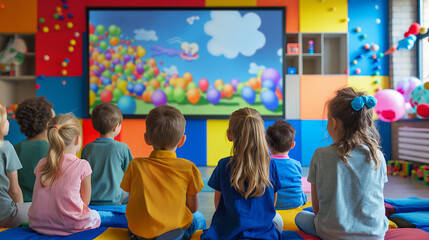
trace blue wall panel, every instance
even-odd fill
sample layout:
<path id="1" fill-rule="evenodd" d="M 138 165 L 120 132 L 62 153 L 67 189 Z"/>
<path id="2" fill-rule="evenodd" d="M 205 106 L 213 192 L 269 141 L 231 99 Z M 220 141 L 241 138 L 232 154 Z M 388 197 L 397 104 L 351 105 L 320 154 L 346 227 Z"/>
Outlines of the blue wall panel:
<path id="1" fill-rule="evenodd" d="M 9 141 L 12 145 L 14 145 L 20 142 L 25 139 L 26 139 L 26 137 L 20 130 L 16 120 L 14 119 L 10 119 L 9 122 L 10 124 L 9 131 L 8 135 L 4 137 L 4 139 Z"/>
<path id="2" fill-rule="evenodd" d="M 301 137 L 302 133 L 301 124 L 301 120 L 287 120 L 295 129 L 296 130 L 295 139 L 295 146 L 289 153 L 290 158 L 292 158 L 301 162 L 302 164 L 302 153 L 301 155 L 302 144 Z"/>
<path id="3" fill-rule="evenodd" d="M 186 125 L 185 134 L 187 137 L 185 144 L 181 147 L 177 149 L 177 157 L 184 158 L 190 160 L 198 166 L 207 166 L 207 127 L 206 120 L 200 120 L 192 119 L 186 121 Z"/>
<path id="4" fill-rule="evenodd" d="M 379 130 L 380 137 L 381 149 L 384 154 L 385 159 L 387 160 L 391 160 L 391 123 L 382 121 L 380 120 L 376 120 L 375 122 L 378 132 Z"/>
<path id="5" fill-rule="evenodd" d="M 47 100 L 48 100 L 54 104 L 53 108 L 56 114 L 60 114 L 72 112 L 79 118 L 84 118 L 86 109 L 85 106 L 86 101 L 85 86 L 85 80 L 81 77 L 43 77 L 45 78 L 37 77 L 37 83 L 40 84 L 40 88 L 36 92 L 38 96 L 46 96 Z"/>
<path id="6" fill-rule="evenodd" d="M 309 166 L 314 152 L 317 148 L 327 146 L 333 142 L 328 133 L 326 129 L 327 124 L 327 120 L 301 120 L 301 158 L 302 166 Z"/>
<path id="7" fill-rule="evenodd" d="M 380 61 L 375 60 L 370 57 L 374 54 L 383 53 L 390 48 L 389 43 L 388 20 L 388 0 L 349 0 L 348 11 L 348 15 L 350 20 L 348 24 L 349 40 L 350 75 L 372 75 L 377 71 L 379 71 L 380 75 L 389 75 L 389 58 L 385 57 L 381 58 L 377 57 Z M 367 50 L 362 47 L 367 43 L 379 45 L 379 51 L 375 51 Z M 361 69 L 361 73 L 357 74 L 354 72 L 357 68 Z M 358 62 L 355 66 L 352 61 L 356 59 Z M 356 32 L 357 27 L 361 28 L 361 32 Z M 361 38 L 365 34 L 367 38 Z M 382 69 L 376 69 L 379 65 Z M 380 23 L 376 24 L 379 19 Z"/>

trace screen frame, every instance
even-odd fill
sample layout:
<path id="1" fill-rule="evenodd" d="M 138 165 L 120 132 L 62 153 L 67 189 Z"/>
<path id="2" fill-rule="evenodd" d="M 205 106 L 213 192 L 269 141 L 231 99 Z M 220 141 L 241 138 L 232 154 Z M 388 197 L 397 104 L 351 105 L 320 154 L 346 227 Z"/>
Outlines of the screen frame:
<path id="1" fill-rule="evenodd" d="M 170 11 L 174 10 L 199 11 L 204 10 L 208 11 L 215 10 L 230 10 L 245 11 L 260 10 L 264 11 L 273 10 L 280 10 L 282 13 L 282 21 L 281 25 L 283 30 L 282 34 L 282 72 L 281 74 L 283 82 L 282 90 L 283 104 L 281 116 L 275 115 L 262 115 L 262 118 L 266 120 L 277 120 L 286 118 L 286 100 L 285 96 L 286 84 L 286 13 L 286 7 L 281 7 L 277 6 L 271 7 L 267 7 L 263 6 L 259 7 L 141 7 L 138 6 L 134 7 L 86 7 L 86 34 L 84 46 L 84 56 L 86 63 L 86 73 L 84 73 L 86 78 L 85 83 L 86 92 L 85 100 L 85 113 L 90 119 L 89 92 L 90 67 L 89 58 L 89 39 L 90 35 L 89 30 L 90 25 L 89 18 L 90 11 L 101 11 L 105 10 L 114 11 L 133 11 L 137 10 L 158 11 Z M 196 115 L 183 114 L 186 119 L 229 119 L 230 115 Z M 148 114 L 123 114 L 123 119 L 145 119 Z M 252 107 L 250 104 L 248 107 Z"/>

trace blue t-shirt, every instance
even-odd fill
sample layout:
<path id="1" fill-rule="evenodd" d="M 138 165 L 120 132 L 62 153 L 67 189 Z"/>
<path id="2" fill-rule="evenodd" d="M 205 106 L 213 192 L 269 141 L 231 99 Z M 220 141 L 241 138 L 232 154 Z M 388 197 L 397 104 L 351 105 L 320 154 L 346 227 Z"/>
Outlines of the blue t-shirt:
<path id="1" fill-rule="evenodd" d="M 81 158 L 88 161 L 92 169 L 91 184 L 92 188 L 90 205 L 121 205 L 121 197 L 124 192 L 120 187 L 121 182 L 129 163 L 133 158 L 129 148 L 125 143 L 119 142 L 112 139 L 98 139 L 95 141 L 88 144 L 82 149 Z"/>
<path id="2" fill-rule="evenodd" d="M 273 155 L 270 160 L 275 163 L 277 170 L 280 184 L 280 188 L 277 194 L 277 199 L 275 207 L 278 210 L 283 210 L 296 208 L 301 206 L 305 204 L 307 200 L 306 196 L 302 189 L 302 170 L 300 162 L 290 158 L 281 156 L 278 157 Z"/>
<path id="3" fill-rule="evenodd" d="M 380 160 L 380 165 L 378 169 L 375 169 L 368 147 L 364 145 L 358 145 L 354 150 L 350 152 L 347 166 L 341 159 L 334 144 L 327 147 L 318 148 L 315 152 L 311 161 L 309 170 L 308 181 L 316 186 L 319 205 L 319 211 L 315 218 L 314 223 L 318 236 L 324 239 L 384 239 L 384 235 L 388 228 L 388 221 L 385 215 L 384 199 L 383 192 L 384 183 L 387 182 L 386 165 L 383 155 L 380 151 L 377 151 L 377 155 Z"/>
<path id="4" fill-rule="evenodd" d="M 10 182 L 7 174 L 18 170 L 22 168 L 22 166 L 14 149 L 10 142 L 5 140 L 0 140 L 0 221 L 10 216 L 14 212 L 15 204 L 14 202 L 8 194 L 10 186 Z"/>
<path id="5" fill-rule="evenodd" d="M 244 199 L 230 184 L 230 168 L 228 164 L 230 157 L 228 157 L 220 160 L 209 180 L 208 185 L 214 189 L 221 192 L 221 197 L 212 219 L 212 223 L 209 229 L 205 230 L 201 237 L 202 240 L 215 239 L 282 239 L 282 235 L 275 227 L 273 220 L 275 215 L 274 202 L 274 193 L 278 191 L 280 185 L 278 180 L 276 167 L 272 161 L 270 163 L 270 180 L 273 186 L 268 186 L 261 197 Z"/>

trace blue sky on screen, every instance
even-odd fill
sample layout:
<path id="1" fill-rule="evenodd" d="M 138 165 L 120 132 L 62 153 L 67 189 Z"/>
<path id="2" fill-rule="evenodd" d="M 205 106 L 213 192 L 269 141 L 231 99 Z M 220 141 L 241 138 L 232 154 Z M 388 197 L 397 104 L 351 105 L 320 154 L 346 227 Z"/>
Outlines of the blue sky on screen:
<path id="1" fill-rule="evenodd" d="M 274 68 L 282 72 L 281 54 L 282 44 L 282 35 L 284 31 L 282 11 L 278 10 L 213 10 L 207 9 L 187 10 L 90 10 L 89 15 L 89 22 L 95 26 L 102 24 L 107 28 L 111 25 L 115 25 L 121 28 L 122 32 L 121 38 L 135 39 L 131 45 L 140 45 L 146 49 L 145 60 L 152 57 L 157 60 L 160 71 L 170 74 L 177 73 L 181 75 L 186 72 L 190 72 L 194 76 L 194 81 L 206 77 L 212 85 L 217 78 L 228 82 L 235 77 L 243 82 L 256 75 L 260 68 Z"/>

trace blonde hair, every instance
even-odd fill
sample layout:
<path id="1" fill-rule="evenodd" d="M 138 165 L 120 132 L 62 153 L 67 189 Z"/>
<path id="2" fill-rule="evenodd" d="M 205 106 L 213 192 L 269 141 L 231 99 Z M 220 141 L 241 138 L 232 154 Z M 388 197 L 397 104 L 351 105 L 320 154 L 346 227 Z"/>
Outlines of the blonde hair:
<path id="1" fill-rule="evenodd" d="M 66 146 L 72 144 L 76 136 L 80 136 L 82 131 L 81 126 L 77 118 L 72 114 L 65 114 L 63 115 L 59 115 L 55 117 L 48 122 L 48 130 L 47 135 L 50 146 L 48 151 L 46 163 L 43 165 L 39 171 L 41 174 L 40 182 L 43 187 L 51 186 L 57 178 L 61 176 L 61 160 L 64 154 Z"/>
<path id="2" fill-rule="evenodd" d="M 5 105 L 4 105 L 0 103 L 0 139 L 3 139 L 4 136 L 2 135 L 3 129 L 4 126 L 6 121 L 7 121 L 7 111 Z"/>
<path id="3" fill-rule="evenodd" d="M 347 157 L 350 157 L 350 152 L 354 150 L 357 145 L 364 144 L 369 148 L 371 158 L 368 158 L 368 162 L 372 159 L 375 165 L 375 169 L 378 169 L 380 162 L 377 152 L 379 149 L 379 134 L 374 125 L 373 116 L 373 109 L 369 109 L 365 104 L 359 111 L 355 111 L 352 107 L 351 102 L 357 97 L 365 95 L 363 92 L 356 92 L 353 88 L 349 87 L 337 91 L 337 95 L 333 99 L 328 102 L 328 118 L 335 118 L 341 120 L 343 127 L 342 131 L 343 135 L 335 144 L 339 155 L 346 165 L 348 162 Z"/>
<path id="4" fill-rule="evenodd" d="M 146 132 L 149 139 L 152 145 L 158 149 L 163 150 L 171 149 L 177 145 L 184 134 L 186 122 L 184 117 L 179 110 L 174 107 L 166 105 L 162 105 L 155 108 L 150 111 L 146 118 Z"/>
<path id="5" fill-rule="evenodd" d="M 269 170 L 270 158 L 267 143 L 265 137 L 265 132 L 264 123 L 260 114 L 257 110 L 246 107 L 233 112 L 230 118 L 229 123 L 228 134 L 232 137 L 233 145 L 231 159 L 228 164 L 231 168 L 231 175 L 230 182 L 232 187 L 245 199 L 255 197 L 259 197 L 263 195 L 267 186 L 272 186 L 269 175 Z"/>

